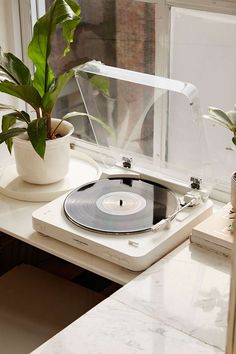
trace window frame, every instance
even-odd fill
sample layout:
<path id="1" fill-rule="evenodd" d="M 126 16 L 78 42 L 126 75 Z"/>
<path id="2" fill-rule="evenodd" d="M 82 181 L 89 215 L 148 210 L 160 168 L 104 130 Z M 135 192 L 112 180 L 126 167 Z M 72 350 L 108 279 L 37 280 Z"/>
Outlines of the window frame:
<path id="1" fill-rule="evenodd" d="M 17 56 L 22 57 L 22 48 L 21 31 L 18 30 L 22 27 L 21 26 L 19 14 L 19 5 L 18 1 L 10 0 L 7 4 L 8 8 L 9 20 L 10 21 L 12 30 L 10 38 L 9 47 L 9 51 L 10 51 L 14 52 Z"/>
<path id="2" fill-rule="evenodd" d="M 19 4 L 19 0 L 13 1 L 15 0 L 10 0 L 8 1 L 4 1 L 2 5 L 4 8 L 4 12 L 3 14 L 7 19 L 9 26 L 4 29 L 3 34 L 3 51 L 8 52 L 12 52 L 18 57 L 22 59 L 22 51 L 23 45 L 21 32 L 20 9 Z M 1 93 L 2 100 L 9 104 L 15 105 L 19 108 L 24 104 L 18 100 L 18 99 L 12 96 L 7 96 L 3 93 Z M 8 30 L 11 28 L 11 31 Z"/>
<path id="3" fill-rule="evenodd" d="M 188 8 L 186 9 L 198 10 L 221 13 L 224 14 L 236 15 L 236 2 L 233 0 L 224 0 L 226 1 L 218 0 L 156 0 L 150 0 L 149 2 L 157 3 L 157 8 L 156 37 L 156 62 L 160 63 L 156 67 L 156 74 L 160 76 L 164 76 L 169 77 L 170 40 L 171 13 L 171 7 Z"/>
<path id="4" fill-rule="evenodd" d="M 32 37 L 33 28 L 34 24 L 40 16 L 41 17 L 45 12 L 45 5 L 44 1 L 36 0 L 18 0 L 19 8 L 19 15 L 21 32 L 22 44 L 22 58 L 25 64 L 30 68 L 31 72 L 33 72 L 33 66 L 27 55 L 27 48 L 30 41 Z M 13 1 L 15 0 L 10 0 Z"/>

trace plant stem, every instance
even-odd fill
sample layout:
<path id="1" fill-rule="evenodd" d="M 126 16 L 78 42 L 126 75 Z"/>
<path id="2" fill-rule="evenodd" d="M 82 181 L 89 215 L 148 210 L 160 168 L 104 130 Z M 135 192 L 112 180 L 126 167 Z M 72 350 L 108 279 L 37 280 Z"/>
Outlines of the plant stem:
<path id="1" fill-rule="evenodd" d="M 35 108 L 36 114 L 38 119 L 39 117 L 40 119 L 40 109 L 39 108 Z"/>
<path id="2" fill-rule="evenodd" d="M 46 113 L 45 116 L 46 116 L 47 124 L 47 138 L 50 139 L 51 139 L 51 134 L 52 136 L 51 131 L 51 115 Z"/>
<path id="3" fill-rule="evenodd" d="M 232 140 L 235 146 L 236 144 L 236 131 L 233 132 L 234 136 Z"/>
<path id="4" fill-rule="evenodd" d="M 58 124 L 53 131 L 51 135 L 54 136 L 52 135 L 56 134 L 56 132 L 60 125 L 62 124 L 63 120 L 62 118 L 61 120 Z"/>

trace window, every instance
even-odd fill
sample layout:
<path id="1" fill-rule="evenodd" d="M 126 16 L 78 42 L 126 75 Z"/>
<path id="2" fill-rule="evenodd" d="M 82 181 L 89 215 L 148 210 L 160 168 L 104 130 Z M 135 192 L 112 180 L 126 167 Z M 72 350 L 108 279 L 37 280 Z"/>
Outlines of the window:
<path id="1" fill-rule="evenodd" d="M 170 53 L 170 77 L 192 82 L 199 90 L 202 113 L 207 113 L 208 106 L 220 107 L 225 110 L 232 110 L 236 101 L 236 83 L 235 79 L 236 75 L 236 68 L 235 64 L 236 60 L 236 15 L 232 15 L 192 9 L 171 7 Z M 208 142 L 209 156 L 213 164 L 213 172 L 218 187 L 226 187 L 227 182 L 234 169 L 235 151 L 226 151 L 226 147 L 230 146 L 231 136 L 230 132 L 218 126 L 213 127 L 212 123 L 206 122 L 206 135 Z M 174 137 L 177 129 L 184 129 L 178 125 L 178 119 L 177 121 L 170 117 L 171 124 L 169 124 L 169 147 L 168 152 L 169 159 L 173 160 L 181 159 L 184 147 L 180 144 L 176 145 Z M 194 141 L 195 136 L 193 131 L 188 133 Z"/>
<path id="2" fill-rule="evenodd" d="M 75 39 L 72 46 L 72 50 L 66 58 L 63 58 L 59 63 L 58 59 L 59 53 L 58 49 L 63 45 L 60 33 L 55 37 L 51 58 L 51 62 L 54 67 L 55 72 L 71 68 L 78 65 L 81 60 L 95 59 L 109 65 L 144 72 L 151 73 L 155 73 L 155 5 L 143 1 L 117 0 L 80 0 L 82 16 L 81 24 L 75 34 Z M 62 96 L 56 107 L 55 116 L 61 116 L 70 111 L 84 111 L 82 100 L 78 96 L 78 88 L 75 83 L 71 83 Z M 89 141 L 94 141 L 94 137 L 90 126 L 86 120 L 79 121 L 79 126 L 75 123 L 79 120 L 77 118 L 73 120 L 75 127 L 75 131 L 74 136 Z M 46 0 L 46 9 L 50 6 L 53 0 Z"/>
<path id="3" fill-rule="evenodd" d="M 193 83 L 199 89 L 203 113 L 207 113 L 207 106 L 212 105 L 228 110 L 232 109 L 235 102 L 235 67 L 236 47 L 234 42 L 236 27 L 236 3 L 232 0 L 198 0 L 84 0 L 78 0 L 82 10 L 82 23 L 76 33 L 72 51 L 68 57 L 62 59 L 55 69 L 57 71 L 75 66 L 81 58 L 94 58 L 110 65 L 172 78 Z M 156 151 L 161 151 L 167 161 L 181 162 L 183 147 L 174 139 L 176 131 L 183 132 L 189 136 L 193 151 L 199 150 L 198 141 L 192 131 L 186 131 L 186 126 L 182 127 L 174 115 L 173 100 L 164 100 L 162 112 L 166 113 L 161 132 L 155 132 L 155 136 L 145 147 L 148 155 L 152 155 Z M 229 186 L 230 176 L 234 158 L 234 153 L 225 149 L 229 144 L 230 134 L 222 128 L 206 124 L 210 158 L 213 162 L 213 175 L 217 177 L 217 188 L 226 191 Z M 71 83 L 61 97 L 54 114 L 60 116 L 72 110 L 82 111 L 82 101 L 78 97 L 78 91 L 75 83 Z M 92 130 L 85 119 L 82 127 L 75 129 L 75 136 L 83 141 L 94 141 Z M 41 1 L 37 0 L 30 0 L 34 15 L 43 11 L 44 4 L 47 9 L 52 0 Z M 62 44 L 59 33 L 55 38 L 55 44 L 52 52 L 51 63 L 55 64 L 54 58 L 58 56 L 58 49 Z M 149 115 L 145 124 L 149 124 L 149 131 L 153 132 L 153 111 Z M 219 161 L 224 161 L 224 166 L 219 168 Z M 158 140 L 162 146 L 154 146 Z"/>

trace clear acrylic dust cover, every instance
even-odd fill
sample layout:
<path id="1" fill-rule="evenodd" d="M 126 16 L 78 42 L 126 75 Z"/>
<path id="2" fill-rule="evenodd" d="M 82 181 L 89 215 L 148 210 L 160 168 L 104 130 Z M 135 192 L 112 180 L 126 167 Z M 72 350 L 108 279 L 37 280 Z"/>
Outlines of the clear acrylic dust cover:
<path id="1" fill-rule="evenodd" d="M 75 76 L 85 108 L 87 114 L 100 119 L 112 129 L 113 134 L 110 133 L 94 120 L 90 120 L 95 140 L 101 150 L 110 152 L 113 158 L 113 164 L 121 165 L 125 158 L 131 159 L 132 163 L 131 168 L 136 171 L 145 171 L 148 175 L 186 185 L 190 185 L 190 177 L 201 178 L 204 188 L 211 189 L 211 168 L 207 145 L 207 141 L 201 114 L 197 88 L 190 83 L 170 79 L 153 75 L 108 66 L 96 61 L 91 61 L 75 69 Z"/>

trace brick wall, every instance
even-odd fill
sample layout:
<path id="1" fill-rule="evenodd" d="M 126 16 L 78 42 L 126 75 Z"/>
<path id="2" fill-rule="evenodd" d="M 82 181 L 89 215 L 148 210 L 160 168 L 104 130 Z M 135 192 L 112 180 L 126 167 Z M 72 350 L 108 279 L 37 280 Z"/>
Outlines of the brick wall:
<path id="1" fill-rule="evenodd" d="M 79 64 L 79 59 L 84 58 L 95 59 L 100 60 L 108 65 L 112 65 L 124 68 L 150 73 L 154 73 L 155 47 L 155 5 L 153 4 L 130 0 L 80 0 L 82 19 L 81 24 L 75 34 L 72 50 L 66 58 L 62 57 L 64 45 L 60 30 L 56 35 L 51 57 L 51 62 L 56 72 L 60 72 Z M 53 0 L 46 0 L 47 6 Z"/>

